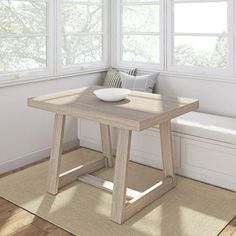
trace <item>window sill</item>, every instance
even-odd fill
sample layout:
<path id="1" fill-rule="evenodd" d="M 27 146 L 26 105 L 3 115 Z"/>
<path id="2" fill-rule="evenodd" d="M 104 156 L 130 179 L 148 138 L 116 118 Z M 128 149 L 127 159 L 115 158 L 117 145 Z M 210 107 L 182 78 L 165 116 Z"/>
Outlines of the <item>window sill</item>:
<path id="1" fill-rule="evenodd" d="M 199 80 L 216 82 L 227 83 L 231 83 L 236 84 L 236 79 L 235 77 L 219 75 L 200 74 L 194 74 L 181 72 L 173 71 L 165 71 L 156 69 L 152 69 L 138 68 L 138 74 L 153 73 L 157 72 L 161 74 L 159 75 L 162 77 L 177 79 L 190 79 Z M 131 68 L 129 67 L 123 67 L 121 66 L 116 69 L 120 70 L 127 71 Z"/>
<path id="2" fill-rule="evenodd" d="M 98 73 L 104 72 L 108 70 L 108 67 L 104 67 L 102 68 L 97 69 L 85 70 L 80 72 L 72 73 L 48 75 L 34 77 L 32 76 L 29 77 L 29 76 L 25 78 L 9 79 L 1 80 L 0 78 L 0 88 L 4 87 L 8 87 L 13 86 L 25 84 L 39 82 L 47 81 L 51 80 L 62 79 L 79 76 Z"/>

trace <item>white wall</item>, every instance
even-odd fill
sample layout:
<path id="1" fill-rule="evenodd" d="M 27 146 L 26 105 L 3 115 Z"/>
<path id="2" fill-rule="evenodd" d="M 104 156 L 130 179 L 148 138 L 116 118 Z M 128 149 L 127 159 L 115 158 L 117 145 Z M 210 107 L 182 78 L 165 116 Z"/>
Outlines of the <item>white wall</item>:
<path id="1" fill-rule="evenodd" d="M 27 98 L 48 93 L 70 89 L 100 83 L 104 74 L 99 73 L 86 75 L 75 78 L 66 78 L 34 83 L 0 88 L 0 106 L 1 110 L 0 117 L 0 173 L 3 173 L 7 171 L 40 159 L 48 155 L 51 143 L 52 135 L 53 121 L 54 115 L 51 113 L 27 107 Z M 77 120 L 74 118 L 69 118 L 66 122 L 65 136 L 64 141 L 67 145 L 69 147 L 77 143 Z"/>
<path id="2" fill-rule="evenodd" d="M 157 89 L 158 93 L 160 93 L 171 96 L 179 96 L 199 99 L 200 103 L 200 111 L 214 114 L 227 116 L 232 117 L 236 117 L 236 83 L 226 82 L 214 80 L 201 79 L 184 78 L 180 78 L 172 76 L 167 76 L 163 75 L 158 78 Z"/>

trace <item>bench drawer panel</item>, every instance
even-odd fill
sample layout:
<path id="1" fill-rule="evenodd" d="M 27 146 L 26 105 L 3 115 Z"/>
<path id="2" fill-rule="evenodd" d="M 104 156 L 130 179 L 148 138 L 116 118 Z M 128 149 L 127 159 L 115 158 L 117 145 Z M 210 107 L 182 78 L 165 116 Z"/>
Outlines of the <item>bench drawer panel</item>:
<path id="1" fill-rule="evenodd" d="M 202 139 L 202 141 L 198 140 L 194 140 L 189 138 L 181 138 L 181 169 L 185 170 L 186 174 L 191 177 L 191 172 L 193 172 L 217 178 L 230 179 L 232 180 L 232 177 L 236 179 L 236 149 L 231 147 L 225 146 L 221 143 L 217 144 L 216 142 L 212 143 L 208 142 L 206 139 Z"/>
<path id="2" fill-rule="evenodd" d="M 140 163 L 150 166 L 162 169 L 161 147 L 160 140 L 160 134 L 158 130 L 159 129 L 149 129 L 142 132 L 133 132 L 131 146 L 131 160 Z M 178 167 L 180 166 L 180 138 L 175 136 L 173 136 L 172 141 L 173 139 L 173 144 L 174 156 L 175 166 Z"/>

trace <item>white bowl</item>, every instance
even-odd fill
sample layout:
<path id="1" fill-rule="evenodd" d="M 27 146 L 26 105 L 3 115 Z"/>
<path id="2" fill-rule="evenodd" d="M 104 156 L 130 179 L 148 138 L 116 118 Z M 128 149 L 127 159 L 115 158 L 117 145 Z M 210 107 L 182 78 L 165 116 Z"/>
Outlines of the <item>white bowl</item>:
<path id="1" fill-rule="evenodd" d="M 111 102 L 120 101 L 126 98 L 127 98 L 131 91 L 129 89 L 115 88 L 106 88 L 104 89 L 100 89 L 96 90 L 93 92 L 97 98 L 98 98 L 103 101 Z"/>

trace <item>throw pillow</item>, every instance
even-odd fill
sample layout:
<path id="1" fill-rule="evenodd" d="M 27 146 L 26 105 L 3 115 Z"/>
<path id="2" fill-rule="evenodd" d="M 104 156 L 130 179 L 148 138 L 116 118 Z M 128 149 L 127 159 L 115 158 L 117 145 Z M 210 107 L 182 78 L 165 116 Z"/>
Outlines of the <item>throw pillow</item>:
<path id="1" fill-rule="evenodd" d="M 159 75 L 159 73 L 149 74 L 151 75 L 135 76 L 129 75 L 125 73 L 121 72 L 120 71 L 121 80 L 121 84 L 122 88 L 126 88 L 131 90 L 135 90 L 139 91 L 152 93 L 158 77 Z"/>
<path id="2" fill-rule="evenodd" d="M 118 70 L 114 69 L 109 69 L 106 76 L 104 81 L 103 86 L 107 87 L 116 88 L 121 88 L 121 78 Z M 133 69 L 129 70 L 128 74 L 131 75 L 135 76 L 136 74 L 136 70 L 138 69 Z"/>

